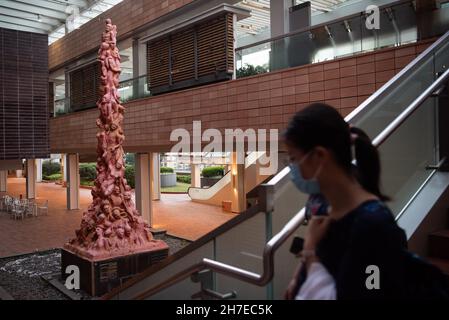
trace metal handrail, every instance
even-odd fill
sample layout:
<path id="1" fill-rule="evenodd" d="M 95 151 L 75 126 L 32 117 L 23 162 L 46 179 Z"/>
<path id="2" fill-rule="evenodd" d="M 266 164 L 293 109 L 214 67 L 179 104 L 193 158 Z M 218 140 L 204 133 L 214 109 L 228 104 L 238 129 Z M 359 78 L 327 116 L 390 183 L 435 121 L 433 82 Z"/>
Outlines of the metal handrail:
<path id="1" fill-rule="evenodd" d="M 119 85 L 128 82 L 135 82 L 133 81 L 139 80 L 143 78 L 147 78 L 148 76 L 149 75 L 146 74 L 142 75 L 135 77 L 120 81 L 119 84 Z"/>
<path id="2" fill-rule="evenodd" d="M 195 273 L 205 269 L 208 269 L 255 285 L 262 286 L 266 284 L 272 279 L 274 272 L 274 253 L 296 230 L 305 221 L 305 208 L 302 208 L 282 229 L 282 230 L 269 240 L 264 249 L 263 256 L 263 273 L 259 274 L 213 260 L 205 258 L 200 262 L 182 271 L 160 284 L 138 295 L 136 299 L 143 299 L 171 286 Z M 389 125 L 373 140 L 373 145 L 378 147 L 400 127 L 431 95 L 449 80 L 449 70 L 447 70 L 434 82 L 416 99 Z M 281 176 L 285 177 L 285 173 Z M 274 186 L 272 184 L 267 186 Z"/>
<path id="3" fill-rule="evenodd" d="M 424 102 L 428 98 L 446 82 L 449 78 L 449 68 L 420 95 L 400 114 L 379 134 L 376 137 L 373 141 L 373 145 L 377 147 L 380 145 L 400 127 L 402 123 L 406 121 Z"/>
<path id="4" fill-rule="evenodd" d="M 282 229 L 282 230 L 269 240 L 264 249 L 263 256 L 263 273 L 259 275 L 259 274 L 213 260 L 205 258 L 200 262 L 182 271 L 156 286 L 136 296 L 135 299 L 144 299 L 155 294 L 160 291 L 169 287 L 177 283 L 202 270 L 207 269 L 232 277 L 245 282 L 260 286 L 267 284 L 272 279 L 274 272 L 274 255 L 276 251 L 297 229 L 301 225 L 305 219 L 305 210 L 303 207 Z"/>
<path id="5" fill-rule="evenodd" d="M 230 174 L 231 174 L 231 170 L 228 170 L 221 178 L 221 179 L 216 180 L 212 185 L 205 187 L 191 187 L 193 186 L 188 187 L 187 191 L 187 195 L 188 193 L 189 197 L 191 197 L 189 192 L 191 191 L 189 190 L 206 190 L 214 186 L 220 181 L 226 177 Z"/>

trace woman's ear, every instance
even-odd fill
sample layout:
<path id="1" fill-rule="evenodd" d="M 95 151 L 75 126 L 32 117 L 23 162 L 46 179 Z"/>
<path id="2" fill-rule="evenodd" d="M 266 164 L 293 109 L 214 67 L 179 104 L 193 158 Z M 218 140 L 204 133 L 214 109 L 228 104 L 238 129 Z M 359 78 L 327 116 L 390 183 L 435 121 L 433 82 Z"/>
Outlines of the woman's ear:
<path id="1" fill-rule="evenodd" d="M 321 161 L 322 162 L 327 159 L 330 155 L 330 154 L 329 150 L 321 146 L 317 146 L 314 151 L 314 155 L 316 158 L 316 159 Z"/>

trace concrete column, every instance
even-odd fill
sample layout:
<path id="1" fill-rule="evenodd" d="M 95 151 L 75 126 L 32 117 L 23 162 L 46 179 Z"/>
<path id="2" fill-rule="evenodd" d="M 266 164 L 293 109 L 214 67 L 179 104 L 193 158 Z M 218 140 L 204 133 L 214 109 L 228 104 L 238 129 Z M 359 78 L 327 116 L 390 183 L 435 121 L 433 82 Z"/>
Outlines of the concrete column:
<path id="1" fill-rule="evenodd" d="M 292 0 L 270 0 L 270 15 L 271 33 L 271 37 L 281 36 L 289 32 L 289 8 L 292 4 Z M 282 39 L 284 40 L 279 40 L 273 43 L 271 48 L 270 69 L 275 70 L 289 66 L 288 65 L 288 47 L 289 39 Z"/>
<path id="2" fill-rule="evenodd" d="M 137 78 L 146 74 L 147 70 L 146 64 L 147 66 L 146 52 L 147 48 L 145 43 L 140 43 L 138 39 L 133 39 L 132 47 L 133 63 L 133 78 Z M 141 79 L 136 79 L 133 83 L 133 96 L 143 96 L 144 92 L 144 81 Z"/>
<path id="3" fill-rule="evenodd" d="M 151 172 L 151 157 L 149 153 L 137 153 L 135 156 L 135 193 L 136 205 L 137 209 L 148 224 L 152 227 L 152 202 L 151 198 L 152 193 Z"/>
<path id="4" fill-rule="evenodd" d="M 67 155 L 65 154 L 61 154 L 60 163 L 61 167 L 61 171 L 62 181 L 63 182 L 67 181 L 67 165 L 66 167 L 67 159 Z"/>
<path id="5" fill-rule="evenodd" d="M 66 164 L 65 164 L 67 172 L 67 206 L 68 210 L 75 210 L 79 209 L 79 188 L 80 184 L 79 167 L 79 154 L 67 154 L 66 157 Z"/>
<path id="6" fill-rule="evenodd" d="M 27 159 L 26 162 L 26 169 L 27 173 L 26 178 L 26 198 L 29 199 L 35 199 L 36 197 L 36 178 L 37 174 L 36 165 L 36 159 Z"/>
<path id="7" fill-rule="evenodd" d="M 270 13 L 271 37 L 275 37 L 288 33 L 289 29 L 289 9 L 292 5 L 292 0 L 270 0 Z"/>
<path id="8" fill-rule="evenodd" d="M 237 153 L 234 152 L 232 155 L 231 176 L 232 196 L 232 211 L 236 213 L 242 213 L 246 208 L 246 199 L 245 182 L 244 177 L 245 179 L 245 164 L 237 164 Z"/>
<path id="9" fill-rule="evenodd" d="M 417 26 L 418 36 L 421 40 L 435 36 L 439 31 L 444 33 L 447 30 L 437 30 L 440 29 L 436 26 L 440 23 L 436 22 L 441 19 L 438 15 L 436 10 L 437 6 L 436 0 L 416 0 L 416 6 Z"/>
<path id="10" fill-rule="evenodd" d="M 416 0 L 416 8 L 417 12 L 428 11 L 434 10 L 437 6 L 436 0 Z"/>
<path id="11" fill-rule="evenodd" d="M 65 112 L 69 112 L 71 109 L 71 90 L 70 71 L 69 73 L 66 69 L 65 74 L 64 82 L 65 86 L 65 96 L 66 98 L 64 102 L 64 110 Z"/>
<path id="12" fill-rule="evenodd" d="M 234 38 L 233 45 L 233 50 L 234 54 L 236 52 L 235 50 L 237 47 L 237 40 L 238 36 L 237 32 L 238 28 L 237 21 L 238 21 L 237 16 L 236 14 L 233 14 L 233 40 Z M 237 79 L 237 55 L 235 55 L 234 58 L 233 74 L 232 78 L 233 80 Z"/>
<path id="13" fill-rule="evenodd" d="M 151 164 L 150 162 L 151 168 L 151 179 L 153 194 L 153 200 L 160 200 L 161 191 L 160 186 L 160 153 L 151 153 Z"/>
<path id="14" fill-rule="evenodd" d="M 3 170 L 1 171 L 0 172 L 0 192 L 7 192 L 7 182 L 8 172 L 7 170 Z"/>
<path id="15" fill-rule="evenodd" d="M 43 159 L 36 159 L 36 182 L 42 182 L 42 169 Z"/>
<path id="16" fill-rule="evenodd" d="M 201 180 L 200 173 L 201 173 L 199 164 L 196 164 L 192 163 L 191 166 L 191 186 L 196 188 L 200 188 L 201 186 Z"/>

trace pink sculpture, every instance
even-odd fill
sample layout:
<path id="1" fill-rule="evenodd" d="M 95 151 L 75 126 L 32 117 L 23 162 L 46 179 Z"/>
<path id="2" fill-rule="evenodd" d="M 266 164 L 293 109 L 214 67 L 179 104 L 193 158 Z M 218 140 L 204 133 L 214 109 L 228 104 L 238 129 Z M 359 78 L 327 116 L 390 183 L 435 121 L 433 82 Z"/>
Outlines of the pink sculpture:
<path id="1" fill-rule="evenodd" d="M 110 19 L 106 19 L 106 28 L 102 35 L 102 42 L 98 54 L 101 65 L 101 84 L 100 89 L 103 96 L 96 102 L 101 114 L 95 123 L 100 130 L 97 134 L 97 176 L 92 192 L 93 201 L 87 211 L 83 213 L 80 229 L 76 230 L 76 237 L 67 243 L 64 248 L 90 260 L 96 260 L 155 250 L 168 249 L 167 245 L 162 240 L 154 240 L 149 226 L 138 212 L 131 198 L 131 190 L 124 176 L 125 171 L 124 154 L 122 145 L 125 138 L 122 127 L 125 109 L 120 103 L 120 97 L 117 89 L 121 70 L 120 65 L 120 57 L 116 43 L 116 26 L 112 24 Z"/>

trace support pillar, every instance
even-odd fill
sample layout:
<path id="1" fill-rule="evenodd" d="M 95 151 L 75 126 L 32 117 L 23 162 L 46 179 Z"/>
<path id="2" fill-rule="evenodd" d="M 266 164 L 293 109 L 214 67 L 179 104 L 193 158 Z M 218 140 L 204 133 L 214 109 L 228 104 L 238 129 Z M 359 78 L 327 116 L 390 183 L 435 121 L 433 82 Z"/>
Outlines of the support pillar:
<path id="1" fill-rule="evenodd" d="M 79 167 L 79 154 L 67 154 L 66 157 L 66 164 L 65 162 L 67 173 L 67 206 L 68 210 L 75 210 L 79 209 L 79 188 L 80 184 Z"/>
<path id="2" fill-rule="evenodd" d="M 281 36 L 289 32 L 289 9 L 292 5 L 292 0 L 270 0 L 270 13 L 271 37 Z"/>
<path id="3" fill-rule="evenodd" d="M 145 92 L 145 81 L 138 78 L 147 74 L 147 66 L 146 43 L 142 43 L 137 39 L 133 39 L 132 47 L 133 61 L 133 79 L 134 77 L 133 86 L 133 95 L 136 97 L 143 97 Z"/>
<path id="4" fill-rule="evenodd" d="M 149 153 L 137 153 L 135 156 L 135 193 L 136 207 L 142 216 L 145 221 L 152 227 L 152 202 L 151 198 L 152 193 L 151 172 L 151 157 Z"/>
<path id="5" fill-rule="evenodd" d="M 292 4 L 292 0 L 270 0 L 270 13 L 271 37 L 281 36 L 289 32 L 289 8 Z M 275 70 L 289 66 L 288 65 L 288 39 L 282 39 L 278 41 L 273 42 L 270 55 L 270 70 Z"/>
<path id="6" fill-rule="evenodd" d="M 66 167 L 67 159 L 67 155 L 65 154 L 61 154 L 60 162 L 61 168 L 62 183 L 63 183 L 67 181 L 67 165 Z"/>
<path id="7" fill-rule="evenodd" d="M 160 186 L 160 153 L 151 153 L 151 177 L 153 200 L 160 200 L 161 191 Z"/>
<path id="8" fill-rule="evenodd" d="M 417 22 L 418 39 L 421 40 L 429 38 L 437 35 L 439 31 L 435 32 L 438 28 L 437 29 L 435 22 L 439 20 L 437 15 L 435 15 L 437 6 L 436 0 L 416 0 L 416 10 Z M 440 30 L 444 32 L 445 30 Z"/>
<path id="9" fill-rule="evenodd" d="M 42 168 L 43 160 L 41 159 L 36 159 L 36 182 L 42 182 Z"/>
<path id="10" fill-rule="evenodd" d="M 232 155 L 231 177 L 232 195 L 232 211 L 236 213 L 240 213 L 246 210 L 246 201 L 245 180 L 244 181 L 245 174 L 245 164 L 237 164 L 237 153 L 234 152 Z"/>
<path id="11" fill-rule="evenodd" d="M 444 163 L 440 168 L 441 171 L 449 172 L 449 129 L 447 125 L 449 118 L 449 111 L 446 107 L 449 103 L 449 84 L 446 84 L 441 95 L 438 98 L 438 123 L 439 121 L 438 129 L 439 151 L 439 158 L 437 162 L 441 161 L 445 159 Z"/>
<path id="12" fill-rule="evenodd" d="M 26 198 L 29 199 L 35 199 L 36 197 L 36 178 L 37 174 L 36 165 L 36 159 L 27 159 L 26 162 L 26 192 Z"/>
<path id="13" fill-rule="evenodd" d="M 200 168 L 199 164 L 196 164 L 192 163 L 191 166 L 191 187 L 200 188 L 201 186 Z"/>
<path id="14" fill-rule="evenodd" d="M 6 193 L 7 191 L 7 182 L 8 172 L 7 170 L 3 170 L 1 171 L 0 172 L 0 192 L 2 193 Z"/>

